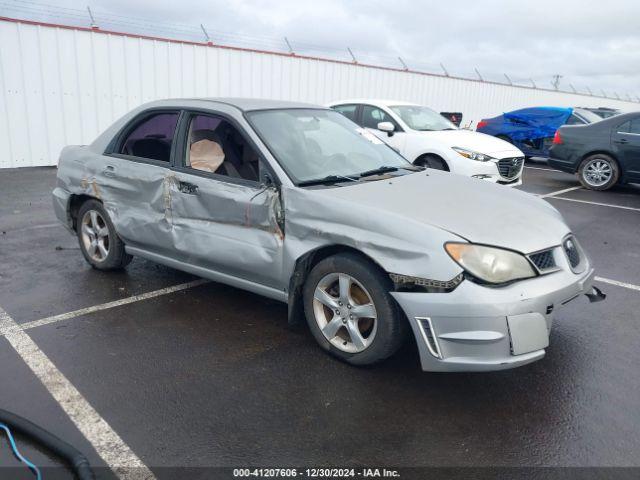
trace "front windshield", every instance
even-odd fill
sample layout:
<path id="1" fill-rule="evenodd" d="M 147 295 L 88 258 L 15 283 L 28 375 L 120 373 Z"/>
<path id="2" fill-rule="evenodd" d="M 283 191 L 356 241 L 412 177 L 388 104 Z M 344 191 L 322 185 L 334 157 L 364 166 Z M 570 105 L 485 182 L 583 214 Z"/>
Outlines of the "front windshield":
<path id="1" fill-rule="evenodd" d="M 364 173 L 385 167 L 392 169 L 411 169 L 412 165 L 373 134 L 355 124 L 339 113 L 331 110 L 313 109 L 256 110 L 247 114 L 250 122 L 275 157 L 294 182 L 299 184 L 333 176 L 349 180 L 356 179 Z"/>
<path id="2" fill-rule="evenodd" d="M 455 130 L 459 129 L 455 125 L 438 113 L 429 108 L 415 105 L 401 105 L 390 107 L 411 129 L 421 131 Z"/>

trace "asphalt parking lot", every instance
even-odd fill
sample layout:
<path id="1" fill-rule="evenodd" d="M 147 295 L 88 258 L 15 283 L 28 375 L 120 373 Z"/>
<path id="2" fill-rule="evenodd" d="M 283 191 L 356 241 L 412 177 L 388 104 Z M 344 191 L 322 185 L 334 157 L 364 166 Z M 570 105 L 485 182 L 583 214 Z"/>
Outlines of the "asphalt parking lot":
<path id="1" fill-rule="evenodd" d="M 514 370 L 482 374 L 423 374 L 412 343 L 387 363 L 369 368 L 354 368 L 323 354 L 305 328 L 292 332 L 286 325 L 286 305 L 233 288 L 214 283 L 136 258 L 126 271 L 105 274 L 88 267 L 75 241 L 55 220 L 49 198 L 55 182 L 55 168 L 4 170 L 0 173 L 0 314 L 21 326 L 22 349 L 0 337 L 0 406 L 34 421 L 76 446 L 97 466 L 105 466 L 97 451 L 123 448 L 122 465 L 137 458 L 159 478 L 170 478 L 169 467 L 320 466 L 576 466 L 640 467 L 640 186 L 629 184 L 604 193 L 582 190 L 573 176 L 548 169 L 543 162 L 527 166 L 522 190 L 542 196 L 560 210 L 594 261 L 606 302 L 591 304 L 583 297 L 558 311 L 545 359 Z M 23 443 L 23 452 L 39 465 L 56 465 L 56 461 L 37 448 Z M 0 465 L 18 465 L 3 438 L 0 442 Z M 107 469 L 100 469 L 99 477 L 113 478 Z M 115 445 L 108 433 L 117 433 Z"/>

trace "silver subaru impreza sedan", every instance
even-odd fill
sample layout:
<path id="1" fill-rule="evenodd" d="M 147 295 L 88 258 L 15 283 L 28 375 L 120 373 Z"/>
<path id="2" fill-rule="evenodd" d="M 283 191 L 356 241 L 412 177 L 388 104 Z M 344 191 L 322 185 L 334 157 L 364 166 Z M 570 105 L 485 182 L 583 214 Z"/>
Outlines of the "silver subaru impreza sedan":
<path id="1" fill-rule="evenodd" d="M 593 302 L 605 297 L 593 284 L 594 271 L 587 255 L 555 207 L 531 195 L 458 175 L 415 167 L 376 137 L 333 110 L 307 104 L 249 99 L 183 99 L 152 102 L 141 106 L 114 123 L 89 146 L 67 146 L 61 153 L 53 202 L 57 217 L 78 237 L 81 250 L 88 263 L 98 270 L 124 268 L 134 255 L 288 303 L 290 324 L 304 318 L 320 346 L 340 359 L 356 365 L 372 364 L 393 355 L 412 331 L 419 350 L 422 368 L 427 371 L 487 371 L 521 366 L 545 356 L 554 310 L 585 293 Z"/>

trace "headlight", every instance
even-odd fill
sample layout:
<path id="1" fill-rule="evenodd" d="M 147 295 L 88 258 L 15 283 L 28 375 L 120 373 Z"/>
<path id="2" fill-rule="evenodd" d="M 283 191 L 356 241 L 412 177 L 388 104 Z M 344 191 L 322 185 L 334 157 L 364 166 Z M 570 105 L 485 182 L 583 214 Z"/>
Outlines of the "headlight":
<path id="1" fill-rule="evenodd" d="M 452 259 L 468 272 L 479 279 L 492 284 L 499 284 L 537 276 L 529 261 L 522 255 L 505 249 L 464 243 L 446 243 L 445 249 Z"/>
<path id="2" fill-rule="evenodd" d="M 466 149 L 459 147 L 452 147 L 452 149 L 462 156 L 473 160 L 486 162 L 493 159 L 493 157 L 477 152 Z"/>

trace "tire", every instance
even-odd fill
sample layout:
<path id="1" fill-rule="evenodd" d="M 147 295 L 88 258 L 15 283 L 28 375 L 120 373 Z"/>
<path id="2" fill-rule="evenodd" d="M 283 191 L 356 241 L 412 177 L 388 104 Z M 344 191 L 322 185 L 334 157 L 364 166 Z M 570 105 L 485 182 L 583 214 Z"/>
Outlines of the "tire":
<path id="1" fill-rule="evenodd" d="M 312 334 L 321 347 L 336 357 L 353 365 L 367 365 L 379 362 L 393 355 L 403 343 L 406 337 L 408 327 L 406 317 L 389 293 L 393 286 L 388 276 L 368 260 L 354 253 L 341 253 L 322 260 L 311 270 L 305 282 L 303 293 L 305 315 Z M 350 280 L 349 295 L 339 296 L 340 286 L 346 276 Z M 352 334 L 354 328 L 358 329 L 360 339 Z M 349 298 L 348 302 L 342 300 Z"/>
<path id="2" fill-rule="evenodd" d="M 122 269 L 131 262 L 132 256 L 125 252 L 124 244 L 117 234 L 114 226 L 102 203 L 96 200 L 87 200 L 79 209 L 77 220 L 77 235 L 81 251 L 87 262 L 94 268 L 100 270 L 109 270 Z"/>
<path id="3" fill-rule="evenodd" d="M 578 178 L 581 184 L 587 189 L 601 191 L 609 189 L 619 181 L 620 177 L 620 169 L 615 159 L 608 155 L 598 153 L 587 157 L 582 161 L 578 170 Z"/>
<path id="4" fill-rule="evenodd" d="M 445 171 L 449 171 L 449 168 L 445 161 L 440 157 L 436 155 L 432 154 L 424 154 L 414 161 L 414 165 L 421 166 L 432 169 Z"/>

